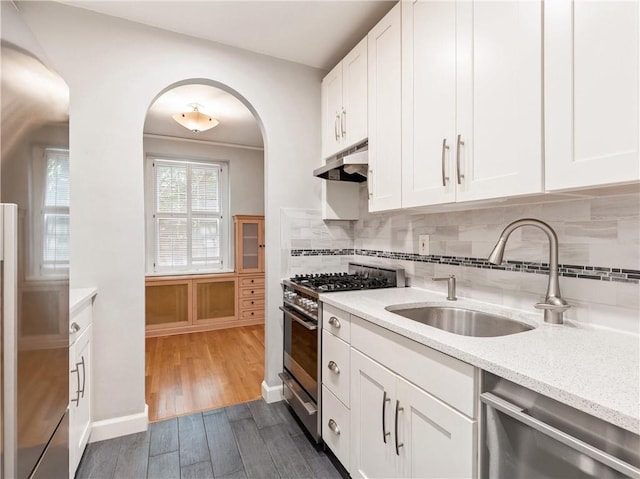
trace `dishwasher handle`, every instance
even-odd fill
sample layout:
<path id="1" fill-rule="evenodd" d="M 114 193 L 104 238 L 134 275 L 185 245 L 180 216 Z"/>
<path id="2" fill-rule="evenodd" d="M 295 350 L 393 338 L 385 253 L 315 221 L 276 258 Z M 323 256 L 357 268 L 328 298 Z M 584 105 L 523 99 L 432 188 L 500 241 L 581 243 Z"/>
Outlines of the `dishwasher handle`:
<path id="1" fill-rule="evenodd" d="M 526 414 L 525 410 L 491 393 L 481 393 L 480 398 L 481 402 L 501 412 L 551 438 L 566 445 L 567 446 L 584 454 L 595 460 L 612 468 L 630 477 L 640 479 L 640 469 L 621 460 L 612 455 L 601 450 L 554 427 L 546 423 Z"/>

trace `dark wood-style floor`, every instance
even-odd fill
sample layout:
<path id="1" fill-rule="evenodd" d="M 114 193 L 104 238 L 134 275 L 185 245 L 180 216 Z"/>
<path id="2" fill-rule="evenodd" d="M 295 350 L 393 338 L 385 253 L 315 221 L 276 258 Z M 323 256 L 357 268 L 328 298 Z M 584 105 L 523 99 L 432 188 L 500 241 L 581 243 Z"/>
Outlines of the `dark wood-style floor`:
<path id="1" fill-rule="evenodd" d="M 153 423 L 146 432 L 88 444 L 76 475 L 76 479 L 93 478 L 153 479 L 158 478 L 176 479 L 289 478 L 320 478 L 337 479 L 341 477 L 325 453 L 316 450 L 292 416 L 284 403 L 267 404 L 261 400 L 251 402 Z"/>
<path id="2" fill-rule="evenodd" d="M 261 383 L 264 378 L 264 325 L 256 325 L 204 332 L 146 338 L 145 397 L 149 410 L 149 419 L 151 422 L 254 400 L 261 397 Z"/>

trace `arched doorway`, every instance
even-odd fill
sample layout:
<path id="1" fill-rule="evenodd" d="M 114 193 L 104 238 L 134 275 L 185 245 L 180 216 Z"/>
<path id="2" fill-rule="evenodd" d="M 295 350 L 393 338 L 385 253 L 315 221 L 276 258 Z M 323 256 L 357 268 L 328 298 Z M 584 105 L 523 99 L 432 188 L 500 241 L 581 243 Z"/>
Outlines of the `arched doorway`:
<path id="1" fill-rule="evenodd" d="M 264 144 L 261 123 L 250 105 L 235 92 L 213 81 L 199 79 L 185 81 L 169 86 L 156 97 L 148 110 L 144 130 L 146 298 L 145 399 L 149 409 L 149 420 L 154 421 L 261 398 L 261 384 L 264 377 L 264 289 L 253 285 L 264 284 L 264 267 L 251 269 L 248 274 L 236 266 L 235 258 L 243 247 L 252 248 L 251 238 L 240 238 L 239 225 L 247 218 L 264 222 Z M 196 109 L 212 129 L 193 132 L 173 117 L 184 118 Z M 256 249 L 261 242 L 256 234 Z"/>

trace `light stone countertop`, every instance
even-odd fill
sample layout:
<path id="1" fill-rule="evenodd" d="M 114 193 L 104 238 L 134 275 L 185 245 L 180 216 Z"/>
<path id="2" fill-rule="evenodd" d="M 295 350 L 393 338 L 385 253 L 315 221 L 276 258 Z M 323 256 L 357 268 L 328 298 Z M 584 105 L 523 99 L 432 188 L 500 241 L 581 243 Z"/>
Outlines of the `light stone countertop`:
<path id="1" fill-rule="evenodd" d="M 320 300 L 425 345 L 605 420 L 635 433 L 640 433 L 640 339 L 637 335 L 566 321 L 564 325 L 544 324 L 542 311 L 527 312 L 461 298 L 454 302 L 448 301 L 443 294 L 411 287 L 320 294 Z M 476 338 L 453 334 L 411 320 L 385 310 L 385 306 L 397 304 L 421 306 L 428 305 L 468 308 L 497 314 L 537 326 L 534 330 L 507 336 L 487 338 Z"/>
<path id="2" fill-rule="evenodd" d="M 81 310 L 87 304 L 97 295 L 97 288 L 71 288 L 69 294 L 70 292 L 70 299 L 69 303 L 70 313 L 72 315 Z"/>

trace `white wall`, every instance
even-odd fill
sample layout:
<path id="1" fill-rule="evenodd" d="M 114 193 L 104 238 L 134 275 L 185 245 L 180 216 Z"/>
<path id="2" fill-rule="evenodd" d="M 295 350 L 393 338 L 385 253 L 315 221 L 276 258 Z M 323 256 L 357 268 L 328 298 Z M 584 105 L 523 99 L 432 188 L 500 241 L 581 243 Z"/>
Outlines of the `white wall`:
<path id="1" fill-rule="evenodd" d="M 213 80 L 238 92 L 261 121 L 265 138 L 265 188 L 267 293 L 266 344 L 266 386 L 276 390 L 282 358 L 281 316 L 277 308 L 281 302 L 280 211 L 282 207 L 317 207 L 320 195 L 319 185 L 310 174 L 320 158 L 320 89 L 321 71 L 224 46 L 179 35 L 54 3 L 20 2 L 23 16 L 57 69 L 71 88 L 70 124 L 72 236 L 71 281 L 73 287 L 96 286 L 99 291 L 95 306 L 94 335 L 94 421 L 138 414 L 144 411 L 144 219 L 143 190 L 143 126 L 147 109 L 157 95 L 170 85 L 189 79 Z"/>

